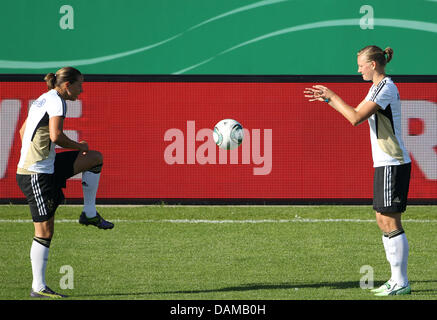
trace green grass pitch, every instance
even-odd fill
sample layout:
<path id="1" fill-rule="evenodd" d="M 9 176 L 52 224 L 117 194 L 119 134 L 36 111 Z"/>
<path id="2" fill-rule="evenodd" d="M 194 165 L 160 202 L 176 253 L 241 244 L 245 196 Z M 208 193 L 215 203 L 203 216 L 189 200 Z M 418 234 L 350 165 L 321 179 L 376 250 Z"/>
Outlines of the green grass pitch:
<path id="1" fill-rule="evenodd" d="M 378 286 L 390 278 L 390 268 L 383 249 L 380 232 L 374 220 L 374 215 L 371 206 L 163 206 L 102 206 L 97 208 L 104 218 L 115 223 L 114 230 L 99 230 L 91 226 L 87 227 L 77 224 L 81 206 L 61 206 L 56 213 L 55 233 L 50 250 L 46 279 L 48 285 L 56 291 L 66 294 L 73 300 L 133 300 L 310 300 L 427 299 L 437 299 L 437 238 L 435 232 L 437 225 L 437 206 L 409 206 L 403 217 L 403 223 L 410 246 L 409 277 L 413 293 L 408 296 L 379 298 L 360 286 L 360 280 L 373 276 L 374 286 Z M 0 300 L 29 299 L 32 278 L 29 254 L 33 233 L 28 206 L 4 205 L 0 207 L 0 234 L 2 238 L 0 249 Z M 60 272 L 63 265 L 72 267 L 66 273 Z"/>

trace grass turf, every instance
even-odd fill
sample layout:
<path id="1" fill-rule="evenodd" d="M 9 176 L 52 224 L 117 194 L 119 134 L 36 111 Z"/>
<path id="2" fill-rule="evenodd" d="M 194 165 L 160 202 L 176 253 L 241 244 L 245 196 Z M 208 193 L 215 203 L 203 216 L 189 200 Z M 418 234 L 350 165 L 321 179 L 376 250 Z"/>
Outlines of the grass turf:
<path id="1" fill-rule="evenodd" d="M 121 299 L 166 300 L 302 300 L 437 299 L 437 238 L 433 236 L 437 221 L 437 206 L 409 206 L 403 217 L 403 225 L 410 244 L 409 277 L 413 293 L 408 296 L 380 298 L 360 287 L 360 279 L 370 275 L 368 269 L 373 271 L 374 285 L 378 286 L 390 278 L 390 268 L 386 260 L 379 231 L 370 206 L 169 206 L 163 205 L 131 207 L 98 207 L 99 212 L 105 219 L 116 222 L 114 230 L 99 230 L 93 226 L 85 227 L 76 223 L 82 207 L 61 205 L 56 214 L 55 234 L 51 245 L 46 278 L 47 284 L 54 290 L 68 295 L 69 299 L 116 300 Z M 33 233 L 28 206 L 4 205 L 0 207 L 0 233 L 2 237 L 0 268 L 0 300 L 28 299 L 32 278 L 29 254 Z M 61 266 L 70 265 L 73 271 L 72 280 L 63 283 L 73 285 L 74 289 L 62 289 L 61 284 L 67 273 L 60 273 Z M 359 271 L 364 266 L 368 266 L 364 274 Z"/>

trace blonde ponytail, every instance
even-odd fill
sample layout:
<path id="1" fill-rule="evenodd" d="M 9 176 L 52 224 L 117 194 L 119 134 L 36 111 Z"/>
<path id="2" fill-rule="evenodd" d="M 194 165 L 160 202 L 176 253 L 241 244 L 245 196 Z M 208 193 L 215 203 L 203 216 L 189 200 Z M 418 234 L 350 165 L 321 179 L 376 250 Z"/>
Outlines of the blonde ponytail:
<path id="1" fill-rule="evenodd" d="M 372 45 L 365 47 L 359 51 L 358 50 L 358 55 L 364 55 L 367 57 L 368 61 L 373 61 L 377 62 L 380 66 L 384 67 L 388 62 L 390 62 L 393 56 L 393 49 L 389 47 L 388 47 L 383 51 L 380 47 Z"/>
<path id="2" fill-rule="evenodd" d="M 386 63 L 390 62 L 393 56 L 393 49 L 391 47 L 387 47 L 384 51 L 384 53 L 386 56 Z"/>

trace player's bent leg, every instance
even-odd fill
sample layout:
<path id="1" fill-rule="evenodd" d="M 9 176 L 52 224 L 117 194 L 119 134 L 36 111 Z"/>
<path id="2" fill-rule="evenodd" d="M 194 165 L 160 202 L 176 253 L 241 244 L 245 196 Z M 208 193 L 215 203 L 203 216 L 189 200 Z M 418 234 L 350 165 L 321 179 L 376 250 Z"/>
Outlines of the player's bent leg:
<path id="1" fill-rule="evenodd" d="M 106 220 L 97 212 L 96 213 L 95 217 L 91 218 L 88 218 L 85 213 L 86 212 L 82 212 L 79 219 L 79 223 L 86 226 L 91 225 L 96 226 L 97 228 L 106 230 L 107 229 L 112 229 L 114 226 L 114 224 Z"/>
<path id="2" fill-rule="evenodd" d="M 103 163 L 103 156 L 99 151 L 91 150 L 85 154 L 79 153 L 73 165 L 74 170 L 74 174 L 76 174 L 87 171 L 91 169 L 100 167 L 100 170 Z"/>
<path id="3" fill-rule="evenodd" d="M 104 219 L 99 214 L 96 209 L 96 197 L 99 184 L 100 176 L 103 164 L 103 156 L 100 152 L 92 150 L 85 154 L 81 154 L 79 153 L 74 163 L 74 172 L 77 173 L 82 172 L 82 186 L 84 201 L 84 205 L 83 210 L 79 218 L 79 223 L 86 226 L 91 225 L 95 226 L 100 229 L 113 229 L 114 224 Z"/>

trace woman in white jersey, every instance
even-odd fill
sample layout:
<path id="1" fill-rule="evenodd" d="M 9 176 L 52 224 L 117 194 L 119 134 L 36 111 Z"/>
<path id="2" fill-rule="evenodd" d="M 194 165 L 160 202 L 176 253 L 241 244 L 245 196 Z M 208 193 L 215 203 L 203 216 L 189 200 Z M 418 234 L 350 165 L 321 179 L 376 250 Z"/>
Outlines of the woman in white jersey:
<path id="1" fill-rule="evenodd" d="M 17 169 L 17 181 L 28 202 L 34 224 L 35 231 L 30 253 L 33 277 L 31 297 L 42 297 L 57 298 L 65 296 L 52 291 L 45 283 L 45 273 L 50 245 L 54 230 L 54 215 L 57 208 L 64 200 L 62 189 L 66 187 L 66 180 L 76 174 L 82 172 L 82 180 L 84 200 L 84 208 L 78 223 L 85 225 L 93 225 L 101 229 L 113 229 L 113 224 L 104 220 L 97 212 L 95 206 L 95 200 L 103 159 L 100 152 L 89 150 L 86 141 L 76 142 L 68 138 L 63 132 L 63 124 L 67 109 L 66 100 L 76 100 L 82 91 L 83 76 L 77 69 L 70 67 L 59 69 L 56 74 L 48 73 L 45 78 L 49 91 L 41 95 L 38 99 L 34 101 L 29 109 L 28 116 L 20 131 L 22 143 L 21 154 Z M 56 144 L 61 147 L 76 150 L 57 153 L 55 151 Z"/>
<path id="2" fill-rule="evenodd" d="M 392 58 L 394 51 L 390 48 L 382 49 L 376 46 L 367 46 L 358 52 L 357 60 L 359 73 L 361 73 L 364 80 L 374 82 L 364 100 L 355 108 L 345 103 L 336 93 L 324 86 L 316 85 L 311 88 L 306 88 L 304 92 L 309 101 L 324 101 L 350 121 L 352 125 L 356 126 L 367 120 L 370 127 L 372 154 L 374 165 L 374 186 L 373 207 L 376 212 L 376 221 L 383 234 L 382 238 L 387 260 L 391 267 L 391 278 L 379 288 L 371 290 L 378 296 L 411 294 L 411 290 L 407 276 L 407 263 L 409 251 L 409 245 L 401 223 L 401 215 L 406 209 L 411 167 L 411 160 L 402 140 L 401 119 L 401 104 L 397 87 L 385 73 L 385 66 Z"/>

